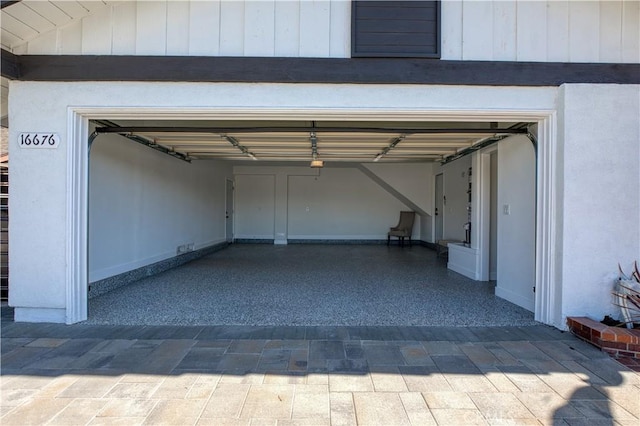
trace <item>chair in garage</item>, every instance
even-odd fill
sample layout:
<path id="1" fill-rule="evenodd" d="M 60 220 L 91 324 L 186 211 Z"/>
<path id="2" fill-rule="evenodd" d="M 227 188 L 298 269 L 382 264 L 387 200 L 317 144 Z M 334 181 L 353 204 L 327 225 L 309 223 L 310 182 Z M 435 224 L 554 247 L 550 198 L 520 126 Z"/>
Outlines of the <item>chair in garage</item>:
<path id="1" fill-rule="evenodd" d="M 411 247 L 412 241 L 411 237 L 415 218 L 415 212 L 411 211 L 401 211 L 399 221 L 397 225 L 389 229 L 388 236 L 387 245 L 391 244 L 390 243 L 391 237 L 397 237 L 401 246 L 404 246 L 405 238 L 409 238 L 409 244 Z"/>

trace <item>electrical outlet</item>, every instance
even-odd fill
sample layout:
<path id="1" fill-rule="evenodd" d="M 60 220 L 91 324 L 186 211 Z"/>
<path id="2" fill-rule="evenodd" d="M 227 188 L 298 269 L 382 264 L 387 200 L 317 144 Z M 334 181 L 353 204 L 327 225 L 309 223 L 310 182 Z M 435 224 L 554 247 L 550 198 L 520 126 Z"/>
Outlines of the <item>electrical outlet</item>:
<path id="1" fill-rule="evenodd" d="M 506 215 L 510 215 L 510 205 L 508 204 L 504 204 L 503 207 L 503 214 Z"/>
<path id="2" fill-rule="evenodd" d="M 193 251 L 194 251 L 195 247 L 195 244 L 193 243 L 187 243 L 189 244 L 185 244 L 177 246 L 176 253 L 178 255 Z"/>

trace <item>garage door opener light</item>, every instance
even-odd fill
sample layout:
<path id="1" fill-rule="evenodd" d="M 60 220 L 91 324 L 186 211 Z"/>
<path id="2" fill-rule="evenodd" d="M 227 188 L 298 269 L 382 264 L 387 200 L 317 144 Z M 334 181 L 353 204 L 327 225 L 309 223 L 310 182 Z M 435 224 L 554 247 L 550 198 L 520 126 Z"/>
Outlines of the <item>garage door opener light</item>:
<path id="1" fill-rule="evenodd" d="M 321 168 L 325 165 L 324 164 L 323 160 L 319 160 L 318 158 L 317 145 L 317 138 L 315 132 L 311 132 L 310 134 L 310 138 L 312 154 L 312 160 L 310 164 L 311 169 L 312 168 Z"/>

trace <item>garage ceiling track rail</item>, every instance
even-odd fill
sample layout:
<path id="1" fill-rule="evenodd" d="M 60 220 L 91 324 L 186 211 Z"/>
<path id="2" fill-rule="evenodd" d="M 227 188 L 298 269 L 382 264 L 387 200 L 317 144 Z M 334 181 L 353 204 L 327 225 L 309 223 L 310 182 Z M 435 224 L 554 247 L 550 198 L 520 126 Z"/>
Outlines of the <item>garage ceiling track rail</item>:
<path id="1" fill-rule="evenodd" d="M 160 133 L 208 133 L 212 134 L 231 133 L 259 133 L 302 132 L 306 133 L 317 132 L 367 133 L 395 133 L 418 134 L 475 134 L 479 133 L 486 134 L 504 133 L 515 134 L 526 134 L 528 130 L 519 128 L 513 129 L 479 128 L 408 128 L 374 127 L 323 127 L 321 126 L 283 127 L 169 127 L 148 126 L 121 127 L 102 127 L 95 129 L 100 133 L 139 133 L 143 132 Z"/>
<path id="2" fill-rule="evenodd" d="M 502 138 L 510 135 L 527 133 L 527 129 L 510 123 L 479 123 L 475 126 L 445 127 L 447 123 L 420 123 L 424 126 L 398 126 L 391 122 L 387 125 L 365 126 L 355 123 L 336 126 L 328 123 L 305 125 L 274 123 L 274 126 L 257 125 L 249 123 L 245 126 L 140 126 L 132 125 L 120 126 L 111 121 L 97 120 L 96 134 L 118 134 L 183 160 L 200 159 L 286 161 L 297 161 L 322 160 L 332 162 L 395 162 L 440 161 L 464 151 L 489 138 Z M 482 124 L 490 125 L 482 128 Z"/>
<path id="3" fill-rule="evenodd" d="M 173 157 L 191 163 L 191 158 L 184 154 L 179 152 L 176 152 L 175 149 L 169 148 L 158 144 L 151 140 L 129 133 L 121 133 L 120 135 L 130 140 L 145 146 Z M 89 146 L 91 147 L 97 136 L 102 133 L 97 129 L 89 136 Z M 100 121 L 96 121 L 97 124 L 101 124 L 114 125 L 110 122 Z"/>

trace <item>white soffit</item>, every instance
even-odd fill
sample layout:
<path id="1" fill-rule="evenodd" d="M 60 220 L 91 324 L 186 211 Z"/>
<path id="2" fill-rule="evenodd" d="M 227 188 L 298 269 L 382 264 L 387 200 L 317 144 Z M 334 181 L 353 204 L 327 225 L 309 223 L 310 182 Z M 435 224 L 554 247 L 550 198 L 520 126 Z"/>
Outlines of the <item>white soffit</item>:
<path id="1" fill-rule="evenodd" d="M 68 0 L 64 1 L 52 0 L 23 0 L 5 7 L 1 11 L 1 36 L 0 40 L 3 48 L 10 51 L 48 32 L 67 25 L 71 23 L 104 8 L 114 1 L 100 0 Z"/>

